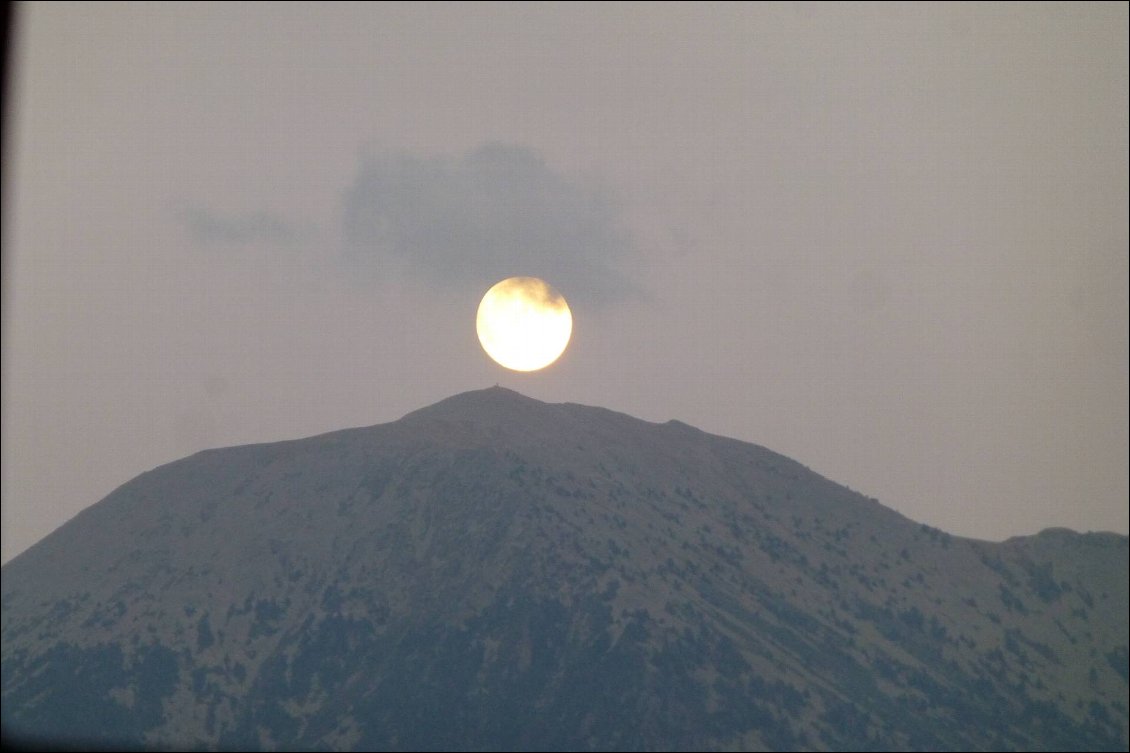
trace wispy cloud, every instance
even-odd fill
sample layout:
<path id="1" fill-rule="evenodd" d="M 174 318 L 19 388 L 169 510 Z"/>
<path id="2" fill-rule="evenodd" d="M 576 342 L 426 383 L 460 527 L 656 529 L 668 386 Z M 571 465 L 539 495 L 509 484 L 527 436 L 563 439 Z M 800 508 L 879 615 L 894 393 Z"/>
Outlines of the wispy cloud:
<path id="1" fill-rule="evenodd" d="M 631 251 L 630 237 L 618 226 L 615 204 L 604 192 L 555 172 L 532 150 L 511 145 L 489 144 L 459 158 L 424 158 L 400 154 L 371 159 L 363 164 L 345 199 L 344 230 L 349 256 L 356 265 L 379 274 L 393 270 L 416 275 L 437 283 L 487 283 L 512 275 L 543 277 L 569 297 L 603 304 L 621 297 L 630 286 L 615 268 Z"/>
<path id="2" fill-rule="evenodd" d="M 313 231 L 310 227 L 287 221 L 273 214 L 262 211 L 238 214 L 222 214 L 197 206 L 191 206 L 180 211 L 179 216 L 192 240 L 199 245 L 243 245 L 255 243 L 264 243 L 277 246 L 292 246 L 309 239 Z"/>

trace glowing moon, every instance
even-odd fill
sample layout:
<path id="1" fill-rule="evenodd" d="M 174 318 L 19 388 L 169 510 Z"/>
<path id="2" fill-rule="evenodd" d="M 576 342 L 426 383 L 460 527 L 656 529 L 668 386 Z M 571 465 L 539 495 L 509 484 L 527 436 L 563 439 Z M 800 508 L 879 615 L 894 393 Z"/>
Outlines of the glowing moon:
<path id="1" fill-rule="evenodd" d="M 570 339 L 572 328 L 572 315 L 564 297 L 543 280 L 533 277 L 512 277 L 499 282 L 489 289 L 479 305 L 476 321 L 477 334 L 486 353 L 499 364 L 509 369 L 526 372 L 541 369 L 552 363 L 563 353 Z"/>

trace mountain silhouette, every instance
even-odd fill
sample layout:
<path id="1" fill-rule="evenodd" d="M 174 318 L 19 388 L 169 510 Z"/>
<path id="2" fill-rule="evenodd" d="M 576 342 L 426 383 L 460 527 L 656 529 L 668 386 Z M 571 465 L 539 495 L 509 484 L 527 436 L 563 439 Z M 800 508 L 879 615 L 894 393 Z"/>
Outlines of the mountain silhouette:
<path id="1" fill-rule="evenodd" d="M 955 537 L 913 521 L 760 446 L 708 434 L 676 421 L 657 425 L 597 407 L 542 402 L 494 387 L 460 394 L 386 424 L 291 441 L 205 451 L 139 475 L 16 558 L 2 569 L 2 723 L 8 745 L 127 748 L 491 750 L 692 749 L 1126 749 L 1128 741 L 1128 537 L 1054 529 L 998 543 Z"/>

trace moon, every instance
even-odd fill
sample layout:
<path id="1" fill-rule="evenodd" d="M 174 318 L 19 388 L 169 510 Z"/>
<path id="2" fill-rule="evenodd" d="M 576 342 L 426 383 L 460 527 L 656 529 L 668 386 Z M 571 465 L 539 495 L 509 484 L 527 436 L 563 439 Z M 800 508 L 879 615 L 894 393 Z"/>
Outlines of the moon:
<path id="1" fill-rule="evenodd" d="M 477 334 L 483 349 L 494 361 L 508 369 L 524 372 L 539 370 L 556 361 L 568 345 L 572 330 L 572 314 L 564 297 L 544 280 L 534 277 L 511 277 L 498 282 L 487 291 L 479 304 L 476 321 Z"/>

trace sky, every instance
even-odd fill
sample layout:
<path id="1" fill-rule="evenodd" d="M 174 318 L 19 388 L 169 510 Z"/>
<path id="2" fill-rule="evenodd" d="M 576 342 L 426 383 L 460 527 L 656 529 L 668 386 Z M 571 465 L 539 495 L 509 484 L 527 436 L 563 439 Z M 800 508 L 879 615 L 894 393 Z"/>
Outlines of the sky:
<path id="1" fill-rule="evenodd" d="M 1057 526 L 1128 533 L 1128 7 L 1126 3 L 626 4 L 27 4 L 17 8 L 5 123 L 3 226 L 2 561 L 7 561 L 137 474 L 203 449 L 292 438 L 391 421 L 450 395 L 499 384 L 540 400 L 598 405 L 651 421 L 674 420 L 770 448 L 913 519 L 958 535 L 997 540 Z M 570 301 L 575 333 L 562 359 L 539 373 L 508 372 L 483 354 L 473 328 L 479 298 L 508 275 L 542 276 Z"/>

